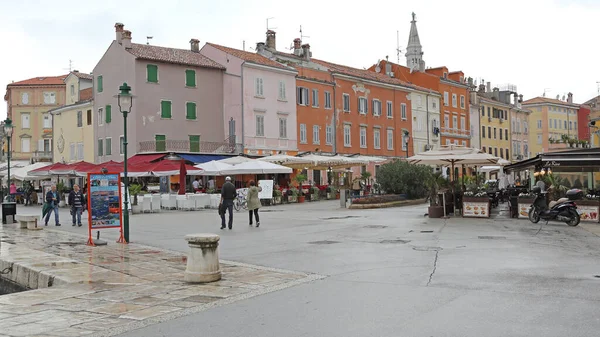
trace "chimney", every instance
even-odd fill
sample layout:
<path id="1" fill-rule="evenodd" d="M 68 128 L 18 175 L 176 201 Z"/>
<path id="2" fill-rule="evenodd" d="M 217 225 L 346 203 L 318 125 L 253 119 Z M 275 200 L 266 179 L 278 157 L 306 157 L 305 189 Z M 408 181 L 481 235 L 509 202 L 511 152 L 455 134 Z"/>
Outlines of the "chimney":
<path id="1" fill-rule="evenodd" d="M 122 23 L 117 22 L 115 25 L 116 41 L 120 44 L 122 44 L 122 33 L 124 29 L 124 24 Z"/>
<path id="2" fill-rule="evenodd" d="M 567 102 L 572 104 L 573 102 L 573 95 L 570 91 L 568 94 Z"/>
<path id="3" fill-rule="evenodd" d="M 276 35 L 275 31 L 271 30 L 268 30 L 266 34 L 266 47 L 269 49 L 276 50 Z"/>
<path id="4" fill-rule="evenodd" d="M 301 44 L 301 39 L 299 38 L 297 38 L 293 40 L 294 55 L 299 56 L 301 56 L 302 51 Z"/>
<path id="5" fill-rule="evenodd" d="M 386 75 L 391 76 L 389 77 L 393 77 L 392 71 L 392 67 L 390 63 L 386 61 L 385 70 L 386 68 Z"/>
<path id="6" fill-rule="evenodd" d="M 486 85 L 487 89 L 486 92 L 492 92 L 491 87 L 491 82 L 487 82 Z"/>
<path id="7" fill-rule="evenodd" d="M 519 103 L 522 103 L 523 101 L 523 96 L 521 93 L 519 96 Z"/>
<path id="8" fill-rule="evenodd" d="M 498 101 L 499 101 L 499 88 L 495 88 L 497 87 L 493 88 L 493 98 Z"/>
<path id="9" fill-rule="evenodd" d="M 303 46 L 302 44 L 303 57 L 306 61 L 310 61 L 311 54 L 310 49 L 310 45 L 308 44 L 304 44 Z"/>
<path id="10" fill-rule="evenodd" d="M 485 93 L 486 88 L 485 84 L 481 83 L 479 86 L 478 92 L 481 93 Z"/>
<path id="11" fill-rule="evenodd" d="M 256 45 L 256 49 L 257 53 L 261 53 L 264 52 L 265 47 L 265 43 L 263 42 L 258 42 Z"/>
<path id="12" fill-rule="evenodd" d="M 124 30 L 122 34 L 122 44 L 125 48 L 126 49 L 130 49 L 132 48 L 131 43 L 131 31 L 127 30 Z"/>
<path id="13" fill-rule="evenodd" d="M 198 39 L 192 38 L 190 41 L 191 51 L 198 53 L 199 51 L 199 45 L 200 41 Z"/>

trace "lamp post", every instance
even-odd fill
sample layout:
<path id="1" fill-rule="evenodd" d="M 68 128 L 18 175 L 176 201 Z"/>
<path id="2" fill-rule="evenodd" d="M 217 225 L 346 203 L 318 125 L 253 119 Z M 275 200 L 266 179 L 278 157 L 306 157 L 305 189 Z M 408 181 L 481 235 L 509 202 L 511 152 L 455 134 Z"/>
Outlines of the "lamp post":
<path id="1" fill-rule="evenodd" d="M 9 188 L 9 194 L 10 192 L 10 170 L 11 148 L 11 139 L 13 131 L 12 119 L 7 118 L 4 122 L 4 133 L 7 139 L 7 185 Z"/>
<path id="2" fill-rule="evenodd" d="M 410 136 L 408 131 L 404 131 L 403 137 L 403 141 L 405 145 L 406 149 L 406 158 L 410 157 L 409 156 L 409 142 Z"/>
<path id="3" fill-rule="evenodd" d="M 124 128 L 123 141 L 124 167 L 123 177 L 124 189 L 124 205 L 125 211 L 123 215 L 123 235 L 125 242 L 129 243 L 129 210 L 128 187 L 128 181 L 127 160 L 128 156 L 127 151 L 127 146 L 128 142 L 127 137 L 127 116 L 131 109 L 134 96 L 130 95 L 131 87 L 124 83 L 119 87 L 120 93 L 115 96 L 118 100 L 119 109 L 123 115 Z"/>

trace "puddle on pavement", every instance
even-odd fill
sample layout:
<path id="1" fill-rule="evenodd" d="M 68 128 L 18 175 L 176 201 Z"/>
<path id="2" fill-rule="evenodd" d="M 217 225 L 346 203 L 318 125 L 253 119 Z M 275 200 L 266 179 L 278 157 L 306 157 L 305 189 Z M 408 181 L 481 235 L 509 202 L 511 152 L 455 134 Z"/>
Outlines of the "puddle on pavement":
<path id="1" fill-rule="evenodd" d="M 497 240 L 506 239 L 506 237 L 498 236 L 478 236 L 479 240 L 480 239 Z"/>
<path id="2" fill-rule="evenodd" d="M 322 245 L 331 244 L 339 243 L 339 241 L 322 240 L 324 241 L 319 241 L 307 242 L 310 244 Z"/>
<path id="3" fill-rule="evenodd" d="M 364 228 L 381 229 L 386 228 L 389 226 L 381 225 L 368 225 L 363 227 Z"/>
<path id="4" fill-rule="evenodd" d="M 380 241 L 380 243 L 385 244 L 405 244 L 410 242 L 410 240 L 393 239 L 391 240 L 384 240 Z"/>
<path id="5" fill-rule="evenodd" d="M 443 249 L 440 247 L 433 247 L 423 246 L 421 247 L 413 247 L 413 250 L 418 251 L 439 251 Z"/>
<path id="6" fill-rule="evenodd" d="M 322 220 L 340 220 L 354 218 L 361 218 L 361 216 L 340 216 L 336 217 L 332 217 L 320 218 Z"/>

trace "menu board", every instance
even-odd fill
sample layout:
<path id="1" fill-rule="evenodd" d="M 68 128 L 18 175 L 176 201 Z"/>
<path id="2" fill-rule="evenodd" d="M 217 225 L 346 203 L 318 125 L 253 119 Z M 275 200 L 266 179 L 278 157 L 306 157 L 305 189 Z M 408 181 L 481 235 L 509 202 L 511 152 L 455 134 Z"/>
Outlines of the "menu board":
<path id="1" fill-rule="evenodd" d="M 259 199 L 272 199 L 273 197 L 273 180 L 259 180 L 257 185 L 263 189 L 259 192 Z"/>
<path id="2" fill-rule="evenodd" d="M 88 174 L 89 187 L 88 198 L 88 208 L 90 217 L 89 222 L 90 229 L 108 228 L 121 227 L 121 202 L 120 179 L 119 174 Z"/>
<path id="3" fill-rule="evenodd" d="M 580 219 L 581 221 L 594 222 L 598 222 L 599 220 L 599 210 L 598 206 L 577 205 L 577 211 L 580 215 Z"/>
<path id="4" fill-rule="evenodd" d="M 529 217 L 529 213 L 531 206 L 531 204 L 529 203 L 518 203 L 518 218 L 523 219 L 528 219 Z"/>
<path id="5" fill-rule="evenodd" d="M 463 201 L 463 217 L 489 217 L 489 202 L 475 202 Z"/>

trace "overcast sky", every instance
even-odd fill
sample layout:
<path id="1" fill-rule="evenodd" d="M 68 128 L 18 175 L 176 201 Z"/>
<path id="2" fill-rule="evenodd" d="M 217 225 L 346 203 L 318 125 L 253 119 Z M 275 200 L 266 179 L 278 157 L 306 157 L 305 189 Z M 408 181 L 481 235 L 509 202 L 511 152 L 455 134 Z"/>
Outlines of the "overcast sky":
<path id="1" fill-rule="evenodd" d="M 427 67 L 447 66 L 451 70 L 463 70 L 466 76 L 492 82 L 495 86 L 511 82 L 527 98 L 541 95 L 546 89 L 548 98 L 573 92 L 575 102 L 580 103 L 597 95 L 600 78 L 598 56 L 600 52 L 597 22 L 600 15 L 600 0 L 517 0 L 491 1 L 471 0 L 369 1 L 365 2 L 309 0 L 300 1 L 270 0 L 237 0 L 219 1 L 195 0 L 143 1 L 89 0 L 85 1 L 57 0 L 22 0 L 3 3 L 0 13 L 0 33 L 2 48 L 0 55 L 0 81 L 3 97 L 6 84 L 32 77 L 68 74 L 69 60 L 73 60 L 73 69 L 90 73 L 114 38 L 114 22 L 121 22 L 132 32 L 133 42 L 146 44 L 146 36 L 154 36 L 150 44 L 189 49 L 189 38 L 199 38 L 202 44 L 207 41 L 241 49 L 246 40 L 246 51 L 265 39 L 266 19 L 272 17 L 268 25 L 277 32 L 277 49 L 289 48 L 301 25 L 314 57 L 332 62 L 358 67 L 368 67 L 387 55 L 396 62 L 397 30 L 400 38 L 401 64 L 405 63 L 404 55 L 410 27 L 411 11 L 417 14 L 418 27 Z M 6 105 L 4 101 L 0 106 L 0 118 L 6 118 Z"/>

